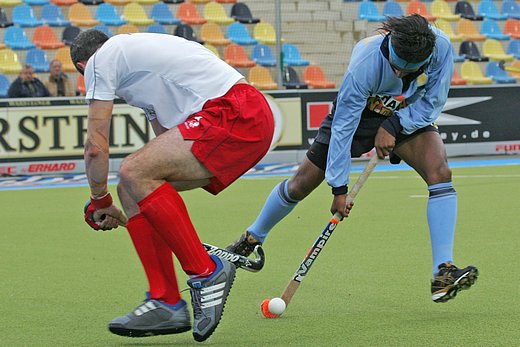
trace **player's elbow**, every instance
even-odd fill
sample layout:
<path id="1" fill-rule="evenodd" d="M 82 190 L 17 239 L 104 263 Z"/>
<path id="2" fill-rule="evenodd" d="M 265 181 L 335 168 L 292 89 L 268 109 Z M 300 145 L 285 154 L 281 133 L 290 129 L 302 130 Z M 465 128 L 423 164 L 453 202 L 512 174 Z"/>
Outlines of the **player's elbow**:
<path id="1" fill-rule="evenodd" d="M 91 140 L 87 139 L 85 143 L 84 150 L 84 155 L 85 159 L 94 159 L 100 157 L 103 153 L 104 151 L 93 143 Z"/>

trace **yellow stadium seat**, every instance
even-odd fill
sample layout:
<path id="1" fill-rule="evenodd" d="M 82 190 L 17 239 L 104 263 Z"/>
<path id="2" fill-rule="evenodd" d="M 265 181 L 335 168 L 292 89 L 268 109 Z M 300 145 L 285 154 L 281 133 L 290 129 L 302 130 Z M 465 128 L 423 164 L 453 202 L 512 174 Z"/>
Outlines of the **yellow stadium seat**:
<path id="1" fill-rule="evenodd" d="M 87 6 L 82 3 L 77 3 L 70 6 L 69 11 L 68 19 L 76 26 L 91 27 L 99 24 L 100 22 L 98 20 L 94 19 L 90 11 L 88 6 Z"/>
<path id="2" fill-rule="evenodd" d="M 520 60 L 516 60 L 512 62 L 510 66 L 506 67 L 505 68 L 506 72 L 507 70 L 511 76 L 516 78 L 519 82 L 520 80 Z"/>
<path id="3" fill-rule="evenodd" d="M 263 22 L 262 22 L 255 24 L 253 35 L 256 40 L 263 44 L 272 45 L 276 44 L 276 33 L 273 26 L 271 24 Z M 283 38 L 280 42 L 284 42 Z"/>
<path id="4" fill-rule="evenodd" d="M 70 47 L 66 46 L 56 50 L 55 55 L 55 59 L 58 59 L 62 64 L 62 68 L 64 72 L 77 72 L 77 71 L 72 61 L 70 54 Z"/>
<path id="5" fill-rule="evenodd" d="M 135 25 L 142 26 L 146 26 L 154 23 L 153 19 L 149 18 L 144 9 L 140 4 L 136 3 L 129 3 L 124 7 L 123 14 L 123 18 L 128 22 Z"/>
<path id="6" fill-rule="evenodd" d="M 465 61 L 461 66 L 461 77 L 466 80 L 467 80 L 468 84 L 492 84 L 493 82 L 492 78 L 484 76 L 482 71 L 477 62 L 469 61 Z"/>
<path id="7" fill-rule="evenodd" d="M 0 7 L 14 7 L 18 5 L 22 4 L 22 1 L 20 0 L 0 0 Z"/>
<path id="8" fill-rule="evenodd" d="M 225 38 L 219 25 L 212 22 L 208 22 L 203 24 L 200 31 L 200 38 L 204 41 L 216 46 L 228 45 L 232 42 L 229 39 Z"/>
<path id="9" fill-rule="evenodd" d="M 451 23 L 443 19 L 437 19 L 434 23 L 434 25 L 442 31 L 448 36 L 450 40 L 454 42 L 458 41 L 462 41 L 463 39 L 462 35 L 458 34 L 455 33 L 452 28 Z"/>
<path id="10" fill-rule="evenodd" d="M 213 45 L 209 43 L 204 43 L 204 46 L 211 51 L 218 57 L 220 58 L 220 54 L 218 49 Z"/>
<path id="11" fill-rule="evenodd" d="M 208 2 L 204 7 L 204 18 L 209 21 L 212 22 L 223 25 L 226 25 L 234 22 L 234 19 L 228 16 L 225 11 L 224 7 L 220 4 L 215 2 Z"/>
<path id="12" fill-rule="evenodd" d="M 138 27 L 136 25 L 128 23 L 121 26 L 117 28 L 117 34 L 136 33 L 140 32 Z"/>
<path id="13" fill-rule="evenodd" d="M 0 50 L 0 71 L 5 74 L 17 74 L 21 71 L 22 67 L 21 63 L 18 58 L 17 54 L 9 48 L 5 48 Z"/>
<path id="14" fill-rule="evenodd" d="M 458 34 L 462 35 L 462 36 L 464 40 L 473 41 L 484 41 L 486 38 L 486 36 L 481 34 L 472 20 L 461 18 L 457 25 L 457 30 Z"/>
<path id="15" fill-rule="evenodd" d="M 262 90 L 270 90 L 277 89 L 278 85 L 274 82 L 270 72 L 268 68 L 260 66 L 255 66 L 250 69 L 248 75 L 248 79 L 251 84 L 256 88 Z"/>
<path id="16" fill-rule="evenodd" d="M 513 61 L 514 57 L 506 53 L 502 45 L 498 40 L 492 39 L 486 39 L 483 44 L 483 55 L 487 57 L 492 60 L 499 61 L 503 60 L 506 61 Z"/>
<path id="17" fill-rule="evenodd" d="M 457 21 L 461 18 L 460 14 L 454 14 L 451 9 L 449 5 L 446 1 L 442 0 L 434 0 L 431 4 L 431 11 L 432 15 L 438 18 L 443 19 L 449 21 Z"/>
<path id="18" fill-rule="evenodd" d="M 141 5 L 151 5 L 155 4 L 159 2 L 159 0 L 133 0 L 137 3 Z"/>

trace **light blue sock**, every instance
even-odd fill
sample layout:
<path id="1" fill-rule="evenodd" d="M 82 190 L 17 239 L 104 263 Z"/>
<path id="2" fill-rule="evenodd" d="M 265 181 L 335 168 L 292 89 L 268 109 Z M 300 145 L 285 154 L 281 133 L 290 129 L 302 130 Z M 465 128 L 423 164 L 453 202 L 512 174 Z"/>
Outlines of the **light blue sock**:
<path id="1" fill-rule="evenodd" d="M 438 271 L 438 265 L 445 262 L 453 262 L 453 247 L 457 213 L 457 194 L 451 182 L 432 185 L 428 187 L 429 193 L 429 198 L 427 208 L 427 217 L 430 233 L 432 252 L 433 274 L 435 275 Z"/>
<path id="2" fill-rule="evenodd" d="M 269 232 L 274 226 L 292 211 L 299 201 L 290 198 L 288 194 L 288 181 L 285 180 L 273 188 L 255 222 L 247 229 L 255 239 L 263 243 Z"/>

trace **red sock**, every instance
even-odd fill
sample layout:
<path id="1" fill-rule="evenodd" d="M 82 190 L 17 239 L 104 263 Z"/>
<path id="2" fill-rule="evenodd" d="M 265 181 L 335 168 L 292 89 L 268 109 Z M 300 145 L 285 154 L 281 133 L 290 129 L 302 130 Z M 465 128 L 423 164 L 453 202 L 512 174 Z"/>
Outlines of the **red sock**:
<path id="1" fill-rule="evenodd" d="M 209 275 L 214 271 L 216 266 L 205 250 L 192 224 L 183 200 L 176 190 L 168 183 L 164 183 L 138 203 L 141 212 L 155 229 L 167 243 L 170 249 L 178 259 L 184 271 L 189 275 Z"/>
<path id="2" fill-rule="evenodd" d="M 176 278 L 173 262 L 173 254 L 167 245 L 142 214 L 139 214 L 129 219 L 127 225 L 127 229 L 144 268 L 148 280 L 149 286 L 150 297 L 154 299 L 159 299 L 169 304 L 177 304 L 181 298 Z"/>

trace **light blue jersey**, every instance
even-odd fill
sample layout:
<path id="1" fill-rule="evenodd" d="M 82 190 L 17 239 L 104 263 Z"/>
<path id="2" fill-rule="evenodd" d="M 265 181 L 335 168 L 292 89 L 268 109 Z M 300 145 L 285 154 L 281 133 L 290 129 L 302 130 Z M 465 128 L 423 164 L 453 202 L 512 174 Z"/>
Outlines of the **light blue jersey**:
<path id="1" fill-rule="evenodd" d="M 385 39 L 385 35 L 378 35 L 362 39 L 354 48 L 351 60 L 339 91 L 333 121 L 325 175 L 328 184 L 333 187 L 340 187 L 348 184 L 351 165 L 351 146 L 354 135 L 360 121 L 363 110 L 368 106 L 373 111 L 386 116 L 396 114 L 402 127 L 402 134 L 410 134 L 433 123 L 439 116 L 446 102 L 454 67 L 450 40 L 446 35 L 436 28 L 432 27 L 433 32 L 437 35 L 436 42 L 432 57 L 424 72 L 412 81 L 407 89 L 403 91 L 404 84 L 402 79 L 397 77 L 388 60 L 383 53 L 381 46 Z M 404 99 L 406 107 L 399 105 Z"/>

